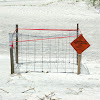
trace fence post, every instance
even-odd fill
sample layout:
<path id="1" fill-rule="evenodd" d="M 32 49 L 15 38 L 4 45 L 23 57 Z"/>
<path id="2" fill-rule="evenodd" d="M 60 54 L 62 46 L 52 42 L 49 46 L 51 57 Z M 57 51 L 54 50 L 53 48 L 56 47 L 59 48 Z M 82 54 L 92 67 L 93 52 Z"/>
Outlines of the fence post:
<path id="1" fill-rule="evenodd" d="M 80 67 L 81 63 L 81 54 L 78 54 L 77 52 L 77 62 L 78 68 L 77 72 L 78 76 L 80 73 L 80 69 L 81 65 Z M 77 38 L 79 34 L 79 24 L 77 24 Z"/>
<path id="2" fill-rule="evenodd" d="M 79 24 L 77 24 L 77 38 L 79 34 Z M 78 64 L 78 52 L 77 54 L 77 66 Z"/>
<path id="3" fill-rule="evenodd" d="M 81 65 L 80 67 L 81 63 L 81 54 L 78 54 L 78 69 L 77 73 L 79 76 L 80 72 L 80 69 Z"/>
<path id="4" fill-rule="evenodd" d="M 16 62 L 18 65 L 18 42 L 16 42 Z M 16 23 L 16 41 L 18 41 L 18 25 Z"/>
<path id="5" fill-rule="evenodd" d="M 12 48 L 13 44 L 11 41 L 12 41 L 12 33 L 9 33 L 9 40 L 10 52 L 10 56 L 11 68 L 11 74 L 15 73 L 14 72 L 14 65 L 13 52 L 13 46 Z"/>

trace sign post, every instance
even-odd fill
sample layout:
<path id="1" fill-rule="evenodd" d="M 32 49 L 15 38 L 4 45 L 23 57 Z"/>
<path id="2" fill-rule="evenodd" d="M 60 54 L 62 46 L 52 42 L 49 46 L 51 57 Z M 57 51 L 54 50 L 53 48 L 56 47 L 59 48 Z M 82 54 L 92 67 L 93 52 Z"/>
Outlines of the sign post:
<path id="1" fill-rule="evenodd" d="M 77 37 L 78 39 L 79 31 L 79 24 L 77 24 Z M 77 54 L 77 66 L 78 64 L 78 52 Z"/>
<path id="2" fill-rule="evenodd" d="M 82 34 L 74 40 L 71 44 L 73 48 L 77 51 L 78 55 L 78 69 L 77 74 L 80 74 L 80 70 L 81 58 L 81 53 L 89 47 L 90 45 L 83 36 Z"/>
<path id="3" fill-rule="evenodd" d="M 81 54 L 78 54 L 78 67 L 77 74 L 80 74 L 80 70 L 81 60 Z"/>

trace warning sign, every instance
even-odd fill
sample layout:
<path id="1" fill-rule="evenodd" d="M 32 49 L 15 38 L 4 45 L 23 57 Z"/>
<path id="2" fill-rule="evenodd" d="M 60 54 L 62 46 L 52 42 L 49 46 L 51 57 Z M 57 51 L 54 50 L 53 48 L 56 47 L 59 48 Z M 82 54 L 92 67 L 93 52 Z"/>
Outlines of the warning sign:
<path id="1" fill-rule="evenodd" d="M 79 37 L 74 40 L 71 44 L 75 50 L 76 50 L 78 54 L 80 54 L 90 46 L 90 45 L 82 35 L 82 33 Z"/>

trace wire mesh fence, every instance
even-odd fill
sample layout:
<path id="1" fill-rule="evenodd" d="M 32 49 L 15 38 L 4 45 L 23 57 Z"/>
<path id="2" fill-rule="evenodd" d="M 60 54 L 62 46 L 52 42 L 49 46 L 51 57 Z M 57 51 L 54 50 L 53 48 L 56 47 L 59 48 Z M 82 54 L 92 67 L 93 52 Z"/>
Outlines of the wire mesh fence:
<path id="1" fill-rule="evenodd" d="M 15 72 L 19 73 L 24 72 L 58 72 L 77 73 L 77 54 L 76 52 L 70 44 L 75 38 L 76 40 L 77 32 L 78 31 L 44 31 L 36 30 L 29 33 L 29 30 L 28 33 L 18 33 L 18 41 L 16 41 L 16 34 L 17 33 L 13 34 L 13 52 L 14 64 L 14 68 Z M 18 43 L 18 61 L 16 64 L 16 43 Z"/>

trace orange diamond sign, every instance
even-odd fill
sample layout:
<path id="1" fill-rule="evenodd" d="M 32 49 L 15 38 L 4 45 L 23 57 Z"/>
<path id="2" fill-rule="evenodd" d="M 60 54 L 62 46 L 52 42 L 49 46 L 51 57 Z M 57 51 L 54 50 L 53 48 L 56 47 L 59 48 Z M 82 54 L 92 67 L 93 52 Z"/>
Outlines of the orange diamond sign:
<path id="1" fill-rule="evenodd" d="M 78 54 L 80 54 L 90 46 L 90 45 L 83 36 L 82 33 L 79 37 L 74 40 L 71 44 L 75 50 L 76 50 Z"/>

